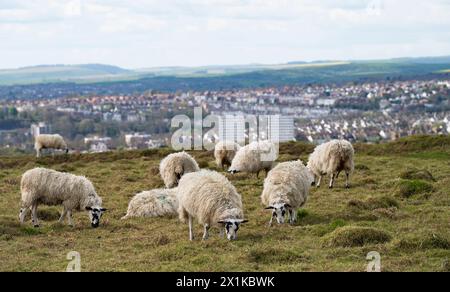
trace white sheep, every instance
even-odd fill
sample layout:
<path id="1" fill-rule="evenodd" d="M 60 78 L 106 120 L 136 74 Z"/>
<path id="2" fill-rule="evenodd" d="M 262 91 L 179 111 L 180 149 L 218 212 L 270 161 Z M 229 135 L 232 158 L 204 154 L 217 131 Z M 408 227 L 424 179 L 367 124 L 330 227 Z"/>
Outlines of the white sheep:
<path id="1" fill-rule="evenodd" d="M 88 210 L 92 227 L 98 227 L 103 213 L 107 210 L 102 207 L 102 200 L 97 194 L 93 185 L 88 179 L 84 177 L 43 168 L 35 168 L 24 173 L 21 182 L 21 197 L 22 206 L 19 216 L 20 221 L 23 225 L 28 210 L 32 211 L 32 222 L 35 227 L 39 226 L 37 215 L 37 209 L 40 204 L 52 206 L 59 205 L 63 205 L 63 212 L 58 222 L 62 223 L 66 214 L 70 226 L 73 226 L 72 215 L 73 210 Z"/>
<path id="2" fill-rule="evenodd" d="M 179 181 L 183 175 L 189 173 L 199 171 L 200 169 L 197 163 L 194 158 L 185 152 L 177 152 L 169 155 L 162 160 L 160 164 L 160 174 L 167 188 L 172 188 L 177 186 Z"/>
<path id="3" fill-rule="evenodd" d="M 64 150 L 67 154 L 69 151 L 68 147 L 62 136 L 57 134 L 53 135 L 50 135 L 44 134 L 42 135 L 37 135 L 35 138 L 35 145 L 34 145 L 37 155 L 36 153 L 37 158 L 39 158 L 41 154 L 41 150 L 44 149 L 57 149 Z"/>
<path id="4" fill-rule="evenodd" d="M 349 188 L 349 177 L 354 169 L 354 149 L 350 142 L 343 140 L 333 140 L 316 147 L 313 153 L 309 156 L 309 160 L 307 166 L 314 174 L 316 179 L 318 179 L 317 183 L 317 187 L 320 187 L 321 182 L 323 175 L 330 175 L 331 179 L 329 184 L 329 188 L 333 188 L 334 182 L 339 176 L 340 172 L 345 171 L 346 175 L 346 188 Z"/>
<path id="5" fill-rule="evenodd" d="M 273 218 L 276 217 L 278 223 L 283 225 L 285 216 L 287 210 L 289 217 L 289 223 L 294 224 L 297 219 L 297 209 L 301 207 L 306 203 L 311 185 L 314 181 L 314 176 L 304 165 L 301 161 L 292 161 L 288 162 L 280 163 L 269 172 L 267 177 L 264 182 L 264 189 L 261 196 L 262 203 L 269 209 L 273 210 L 269 225 L 271 227 Z"/>
<path id="6" fill-rule="evenodd" d="M 216 161 L 217 166 L 220 168 L 224 168 L 227 166 L 231 166 L 231 164 L 237 152 L 240 148 L 239 144 L 236 143 L 231 141 L 220 141 L 222 142 L 218 142 L 215 146 L 214 154 Z"/>
<path id="7" fill-rule="evenodd" d="M 278 149 L 274 143 L 267 141 L 263 141 L 261 142 L 254 142 L 241 148 L 236 154 L 233 160 L 228 172 L 233 174 L 241 172 L 256 173 L 256 176 L 258 179 L 260 171 L 265 170 L 267 174 L 267 172 L 272 168 L 278 154 Z"/>
<path id="8" fill-rule="evenodd" d="M 204 226 L 203 241 L 209 237 L 209 229 L 213 226 L 225 227 L 228 240 L 235 240 L 237 237 L 237 232 L 241 224 L 248 221 L 244 219 L 242 204 L 242 200 L 240 195 L 226 177 L 216 172 L 208 170 L 200 170 L 202 171 L 187 174 L 181 178 L 178 189 L 179 209 L 178 208 L 179 217 L 182 222 L 188 221 L 189 227 L 189 239 L 193 241 L 193 233 L 192 226 L 194 217 L 198 222 Z M 223 235 L 223 229 L 221 229 L 221 235 Z"/>
<path id="9" fill-rule="evenodd" d="M 124 220 L 136 217 L 153 217 L 176 216 L 178 210 L 177 187 L 172 189 L 157 189 L 149 191 L 145 191 L 138 194 L 133 197 L 129 204 L 127 212 L 125 216 L 120 219 Z"/>

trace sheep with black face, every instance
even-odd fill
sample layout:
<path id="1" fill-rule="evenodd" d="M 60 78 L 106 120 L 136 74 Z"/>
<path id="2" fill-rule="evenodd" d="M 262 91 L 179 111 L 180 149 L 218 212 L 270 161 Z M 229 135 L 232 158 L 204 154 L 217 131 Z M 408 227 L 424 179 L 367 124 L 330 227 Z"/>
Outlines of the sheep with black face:
<path id="1" fill-rule="evenodd" d="M 285 220 L 285 216 L 288 215 L 290 224 L 294 224 L 297 219 L 297 209 L 301 207 L 306 203 L 311 185 L 314 180 L 313 174 L 305 167 L 301 161 L 292 161 L 279 164 L 269 172 L 264 184 L 264 189 L 261 196 L 262 203 L 265 205 L 267 210 L 272 210 L 272 214 L 269 225 L 272 225 L 273 218 L 275 218 L 279 224 L 283 224 Z"/>
<path id="2" fill-rule="evenodd" d="M 207 170 L 200 171 L 187 174 L 182 177 L 179 183 L 178 190 L 179 209 L 178 210 L 180 221 L 189 223 L 189 239 L 193 241 L 193 219 L 197 219 L 204 227 L 203 241 L 209 237 L 209 229 L 214 226 L 221 228 L 221 235 L 224 228 L 229 241 L 237 239 L 237 233 L 241 224 L 247 222 L 244 217 L 241 197 L 234 186 L 230 183 L 226 177 L 216 172 Z"/>
<path id="3" fill-rule="evenodd" d="M 72 212 L 75 210 L 85 210 L 89 212 L 89 216 L 92 228 L 95 228 L 99 226 L 102 215 L 106 210 L 102 205 L 102 199 L 97 194 L 93 185 L 88 179 L 84 177 L 43 168 L 35 168 L 24 173 L 21 182 L 21 198 L 22 207 L 20 211 L 19 218 L 20 222 L 24 223 L 27 212 L 31 209 L 33 226 L 39 227 L 37 215 L 37 209 L 39 204 L 51 206 L 62 205 L 64 210 L 58 222 L 62 223 L 67 215 L 69 225 L 73 227 Z"/>

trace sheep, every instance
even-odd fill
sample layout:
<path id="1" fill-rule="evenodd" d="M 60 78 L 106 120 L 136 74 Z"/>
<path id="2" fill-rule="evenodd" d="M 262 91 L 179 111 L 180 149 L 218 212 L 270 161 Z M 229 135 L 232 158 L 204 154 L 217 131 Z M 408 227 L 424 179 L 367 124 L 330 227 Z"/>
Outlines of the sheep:
<path id="1" fill-rule="evenodd" d="M 67 154 L 69 151 L 68 147 L 66 143 L 61 135 L 56 134 L 54 135 L 37 135 L 35 138 L 35 145 L 34 145 L 36 152 L 36 156 L 38 159 L 41 155 L 41 150 L 44 149 L 57 149 L 64 150 Z"/>
<path id="2" fill-rule="evenodd" d="M 209 227 L 216 226 L 225 228 L 228 241 L 237 239 L 237 232 L 241 224 L 249 221 L 244 219 L 241 196 L 226 177 L 214 171 L 206 170 L 201 171 L 187 174 L 182 177 L 179 183 L 178 192 L 179 205 L 178 212 L 180 220 L 185 223 L 188 221 L 189 227 L 189 239 L 193 241 L 193 233 L 192 226 L 194 217 L 204 227 L 203 241 L 209 238 Z M 223 229 L 221 228 L 221 237 L 223 234 Z"/>
<path id="3" fill-rule="evenodd" d="M 278 223 L 283 225 L 285 215 L 287 210 L 289 217 L 289 223 L 294 224 L 297 219 L 297 209 L 306 203 L 311 185 L 314 181 L 314 176 L 304 165 L 301 160 L 288 162 L 280 163 L 269 172 L 267 177 L 264 182 L 264 188 L 261 196 L 261 200 L 268 210 L 272 210 L 272 216 L 268 225 L 271 226 L 274 217 L 276 217 Z"/>
<path id="4" fill-rule="evenodd" d="M 173 188 L 177 186 L 179 181 L 183 175 L 189 173 L 199 171 L 200 169 L 197 163 L 194 158 L 185 152 L 180 152 L 178 153 L 170 154 L 161 161 L 160 166 L 160 174 L 167 188 Z"/>
<path id="5" fill-rule="evenodd" d="M 228 172 L 233 174 L 241 172 L 256 173 L 256 176 L 258 179 L 260 171 L 265 170 L 267 174 L 267 172 L 272 168 L 278 154 L 278 150 L 275 144 L 266 140 L 261 142 L 254 142 L 241 148 L 236 154 L 228 171 Z"/>
<path id="6" fill-rule="evenodd" d="M 178 206 L 177 191 L 177 187 L 172 189 L 157 189 L 149 191 L 145 191 L 138 194 L 134 196 L 130 202 L 128 207 L 127 214 L 120 219 L 124 220 L 135 217 L 157 217 L 172 216 L 177 215 Z"/>
<path id="7" fill-rule="evenodd" d="M 31 210 L 32 214 L 32 220 L 34 227 L 39 227 L 37 212 L 38 205 L 42 204 L 50 206 L 63 205 L 63 212 L 58 222 L 63 223 L 65 215 L 67 215 L 69 226 L 73 226 L 72 214 L 73 210 L 88 210 L 92 228 L 98 228 L 101 218 L 106 209 L 102 207 L 102 199 L 98 196 L 92 183 L 86 178 L 82 176 L 76 176 L 72 174 L 59 172 L 53 170 L 42 168 L 35 168 L 24 173 L 21 180 L 21 201 L 22 205 L 19 216 L 19 220 L 23 224 L 28 211 Z"/>
<path id="8" fill-rule="evenodd" d="M 231 162 L 232 162 L 235 156 L 237 151 L 239 151 L 240 147 L 237 143 L 229 141 L 221 141 L 215 145 L 214 155 L 216 160 L 216 163 L 219 168 L 224 168 L 227 166 L 231 166 Z"/>
<path id="9" fill-rule="evenodd" d="M 340 172 L 345 171 L 346 175 L 346 188 L 350 188 L 349 181 L 349 177 L 354 169 L 354 149 L 350 142 L 343 140 L 333 140 L 316 147 L 313 153 L 309 156 L 309 160 L 307 166 L 314 174 L 316 179 L 318 179 L 316 187 L 320 187 L 321 182 L 323 175 L 330 175 L 331 179 L 329 185 L 329 189 L 333 188 L 335 179 L 339 177 Z"/>

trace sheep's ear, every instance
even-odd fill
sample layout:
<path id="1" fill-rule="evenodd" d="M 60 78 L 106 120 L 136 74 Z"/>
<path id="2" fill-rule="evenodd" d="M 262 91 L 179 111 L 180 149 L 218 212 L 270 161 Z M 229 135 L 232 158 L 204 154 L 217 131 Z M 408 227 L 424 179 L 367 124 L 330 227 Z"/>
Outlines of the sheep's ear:
<path id="1" fill-rule="evenodd" d="M 239 223 L 245 223 L 249 222 L 249 220 L 243 220 Z"/>
<path id="2" fill-rule="evenodd" d="M 90 207 L 86 207 L 84 208 L 88 211 L 92 211 L 92 208 Z"/>
<path id="3" fill-rule="evenodd" d="M 224 221 L 218 221 L 218 224 L 226 224 L 228 222 Z"/>
<path id="4" fill-rule="evenodd" d="M 264 209 L 267 210 L 275 209 L 275 207 L 271 206 L 267 207 Z"/>
<path id="5" fill-rule="evenodd" d="M 293 207 L 289 204 L 288 204 L 283 205 L 287 208 L 291 208 Z"/>
<path id="6" fill-rule="evenodd" d="M 101 208 L 100 211 L 102 212 L 106 212 L 108 210 L 105 208 Z"/>

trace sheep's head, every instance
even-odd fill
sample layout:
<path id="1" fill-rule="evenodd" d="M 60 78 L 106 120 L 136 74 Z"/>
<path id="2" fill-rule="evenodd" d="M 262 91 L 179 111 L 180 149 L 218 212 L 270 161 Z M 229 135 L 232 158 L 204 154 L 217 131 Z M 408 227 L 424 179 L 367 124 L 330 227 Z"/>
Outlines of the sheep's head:
<path id="1" fill-rule="evenodd" d="M 89 216 L 91 221 L 91 225 L 94 229 L 95 228 L 99 227 L 100 221 L 101 218 L 104 212 L 108 210 L 99 206 L 94 206 L 96 207 L 86 207 L 86 209 L 89 213 Z"/>
<path id="2" fill-rule="evenodd" d="M 226 232 L 227 238 L 229 240 L 236 240 L 237 238 L 237 231 L 238 231 L 241 224 L 248 222 L 248 220 L 240 219 L 229 219 L 221 221 L 220 221 L 217 223 L 222 224 L 223 224 Z"/>
<path id="3" fill-rule="evenodd" d="M 285 216 L 288 210 L 292 208 L 289 204 L 281 203 L 277 203 L 279 204 L 275 204 L 266 208 L 268 210 L 272 210 L 272 217 L 275 217 L 278 223 L 279 224 L 283 224 L 285 220 Z"/>

